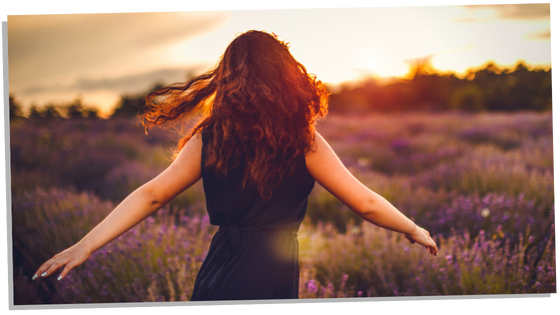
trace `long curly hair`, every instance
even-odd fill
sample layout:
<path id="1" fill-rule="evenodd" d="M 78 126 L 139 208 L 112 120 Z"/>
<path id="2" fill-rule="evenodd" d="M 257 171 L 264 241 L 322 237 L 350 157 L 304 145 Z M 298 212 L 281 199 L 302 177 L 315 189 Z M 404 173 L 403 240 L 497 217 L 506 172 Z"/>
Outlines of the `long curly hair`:
<path id="1" fill-rule="evenodd" d="M 262 197 L 269 197 L 272 189 L 294 172 L 297 158 L 313 150 L 316 118 L 327 115 L 328 90 L 322 83 L 291 55 L 288 42 L 278 40 L 275 34 L 252 30 L 238 36 L 229 44 L 215 69 L 211 70 L 184 83 L 177 83 L 156 90 L 146 96 L 146 106 L 140 117 L 146 131 L 153 126 L 162 126 L 181 121 L 195 120 L 185 137 L 179 140 L 175 156 L 190 138 L 203 130 L 210 135 L 205 146 L 204 166 L 219 176 L 225 176 L 230 170 L 239 166 L 244 168 L 243 186 L 255 185 Z"/>

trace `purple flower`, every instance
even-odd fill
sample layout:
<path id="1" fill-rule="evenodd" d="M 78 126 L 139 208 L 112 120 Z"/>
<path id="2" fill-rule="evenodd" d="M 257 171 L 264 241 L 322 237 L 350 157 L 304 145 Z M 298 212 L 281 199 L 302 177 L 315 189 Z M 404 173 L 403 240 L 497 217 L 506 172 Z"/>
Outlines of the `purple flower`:
<path id="1" fill-rule="evenodd" d="M 395 151 L 397 152 L 401 152 L 408 151 L 410 147 L 409 141 L 406 139 L 400 138 L 395 140 L 390 143 L 390 147 Z"/>
<path id="2" fill-rule="evenodd" d="M 316 283 L 315 280 L 311 279 L 313 280 L 309 280 L 307 284 L 307 291 L 314 294 L 316 293 L 318 288 Z"/>

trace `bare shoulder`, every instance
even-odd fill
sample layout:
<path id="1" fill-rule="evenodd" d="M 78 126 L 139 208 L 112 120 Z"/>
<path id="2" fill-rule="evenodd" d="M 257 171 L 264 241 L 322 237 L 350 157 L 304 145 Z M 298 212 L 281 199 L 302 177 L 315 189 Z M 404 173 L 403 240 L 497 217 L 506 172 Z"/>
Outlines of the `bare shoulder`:
<path id="1" fill-rule="evenodd" d="M 371 191 L 361 183 L 351 174 L 340 160 L 334 151 L 324 138 L 320 134 L 316 132 L 315 142 L 312 151 L 306 157 L 306 162 L 307 168 L 311 176 L 323 187 L 348 206 L 355 211 L 360 211 L 365 199 Z"/>
<path id="2" fill-rule="evenodd" d="M 203 135 L 202 137 L 203 130 L 200 130 L 189 139 L 189 142 L 191 142 L 191 145 L 196 147 L 200 150 L 202 148 L 203 142 Z"/>

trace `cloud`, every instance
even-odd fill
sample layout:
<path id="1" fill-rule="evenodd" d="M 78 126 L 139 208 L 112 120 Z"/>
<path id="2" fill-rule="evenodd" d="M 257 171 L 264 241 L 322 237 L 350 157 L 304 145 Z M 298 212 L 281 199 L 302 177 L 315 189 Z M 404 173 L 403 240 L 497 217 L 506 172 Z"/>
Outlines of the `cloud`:
<path id="1" fill-rule="evenodd" d="M 494 15 L 484 18 L 480 18 L 469 16 L 458 18 L 454 20 L 458 22 L 468 23 L 492 20 L 497 19 L 506 19 L 525 20 L 546 18 L 550 18 L 550 4 L 546 3 L 540 4 L 517 4 L 495 5 L 467 5 L 461 6 L 471 12 L 469 13 L 475 13 L 476 11 L 487 10 L 493 11 Z"/>
<path id="2" fill-rule="evenodd" d="M 170 12 L 166 13 L 129 13 L 95 14 L 37 15 L 8 16 L 8 48 L 10 75 L 10 83 L 18 83 L 32 78 L 39 79 L 55 75 L 66 75 L 70 73 L 85 73 L 103 68 L 116 70 L 122 66 L 142 66 L 142 61 L 150 57 L 165 45 L 194 38 L 213 31 L 229 19 L 229 14 L 225 12 Z"/>
<path id="3" fill-rule="evenodd" d="M 172 68 L 160 69 L 148 72 L 141 73 L 112 78 L 93 78 L 81 77 L 68 84 L 54 83 L 39 84 L 28 87 L 19 92 L 25 95 L 39 94 L 49 92 L 87 92 L 103 90 L 114 92 L 120 94 L 139 93 L 144 92 L 156 83 L 168 84 L 173 82 L 186 81 L 188 76 L 200 72 L 200 67 L 192 67 L 190 68 Z"/>
<path id="4" fill-rule="evenodd" d="M 530 34 L 525 37 L 525 39 L 530 40 L 546 40 L 550 41 L 551 37 L 551 30 L 549 29 L 547 30 Z"/>
<path id="5" fill-rule="evenodd" d="M 35 47 L 59 49 L 58 43 L 74 47 L 79 46 L 103 48 L 108 45 L 129 46 L 136 49 L 157 45 L 180 38 L 190 38 L 206 32 L 214 26 L 223 21 L 227 14 L 222 12 L 186 13 L 178 12 L 170 12 L 166 13 L 128 13 L 94 14 L 48 15 L 33 15 L 11 16 L 8 19 L 9 42 L 13 49 Z M 27 51 L 32 54 L 37 51 Z"/>

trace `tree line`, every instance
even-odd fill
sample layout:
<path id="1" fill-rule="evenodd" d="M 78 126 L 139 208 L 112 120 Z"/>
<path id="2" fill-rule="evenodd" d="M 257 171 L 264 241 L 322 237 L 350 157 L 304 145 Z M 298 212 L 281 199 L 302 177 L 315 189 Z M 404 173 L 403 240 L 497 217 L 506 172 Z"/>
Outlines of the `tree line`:
<path id="1" fill-rule="evenodd" d="M 512 111 L 525 110 L 544 111 L 552 109 L 552 95 L 551 70 L 537 69 L 529 70 L 523 62 L 519 62 L 513 69 L 501 69 L 491 62 L 477 70 L 470 70 L 464 79 L 459 78 L 454 74 L 442 74 L 435 72 L 428 61 L 423 60 L 411 65 L 409 79 L 396 80 L 388 84 L 383 84 L 372 78 L 364 80 L 357 84 L 344 86 L 340 91 L 331 95 L 329 106 L 330 112 L 376 111 L 380 112 L 457 110 L 470 111 Z"/>
<path id="2" fill-rule="evenodd" d="M 384 84 L 373 78 L 368 78 L 357 83 L 344 85 L 340 91 L 331 94 L 329 105 L 330 111 L 339 113 L 362 112 L 437 111 L 452 110 L 475 111 L 514 111 L 523 110 L 544 111 L 552 109 L 552 95 L 551 70 L 537 69 L 531 70 L 521 61 L 512 69 L 500 68 L 491 62 L 477 70 L 472 70 L 463 78 L 459 78 L 454 74 L 441 74 L 434 70 L 428 61 L 421 60 L 411 65 L 409 79 L 400 79 Z M 14 95 L 10 94 L 9 101 L 10 119 L 22 118 L 43 119 L 100 119 L 97 108 L 85 106 L 79 98 L 65 104 L 48 104 L 40 109 L 33 105 L 28 115 L 24 115 L 22 108 Z M 144 93 L 122 95 L 110 118 L 117 117 L 134 117 L 145 103 L 145 96 L 150 92 L 163 86 L 158 83 Z"/>

